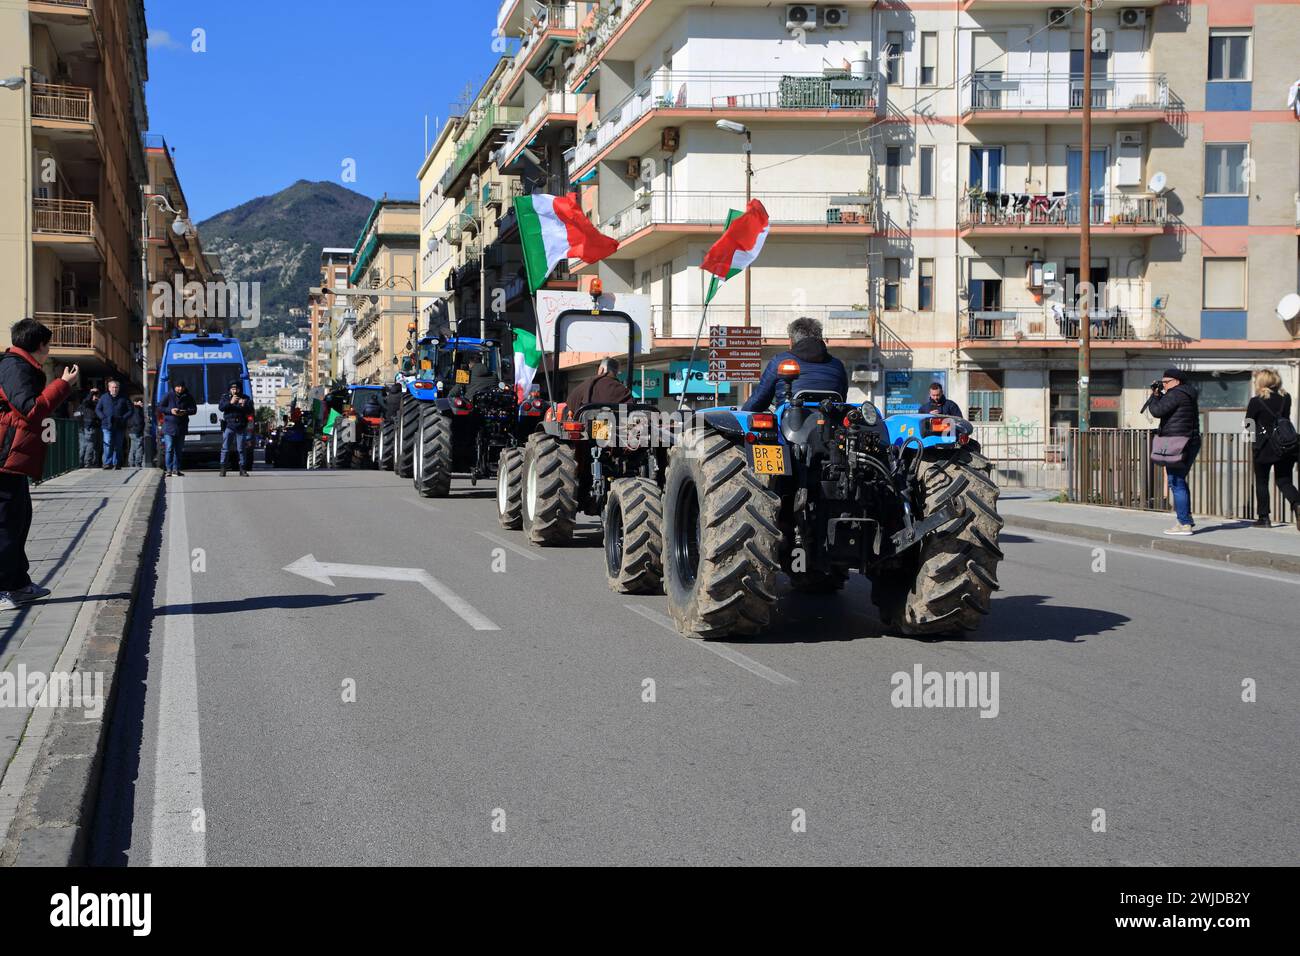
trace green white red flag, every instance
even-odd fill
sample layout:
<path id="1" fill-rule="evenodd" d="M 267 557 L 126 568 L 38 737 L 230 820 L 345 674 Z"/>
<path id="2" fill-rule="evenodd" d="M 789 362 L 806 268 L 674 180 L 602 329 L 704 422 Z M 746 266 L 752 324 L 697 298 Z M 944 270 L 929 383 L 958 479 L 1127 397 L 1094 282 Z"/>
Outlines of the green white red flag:
<path id="1" fill-rule="evenodd" d="M 599 232 L 582 211 L 577 195 L 559 196 L 534 194 L 515 198 L 515 205 L 531 294 L 535 293 L 545 282 L 558 263 L 566 258 L 578 258 L 587 263 L 595 263 L 609 256 L 620 246 L 618 241 Z"/>

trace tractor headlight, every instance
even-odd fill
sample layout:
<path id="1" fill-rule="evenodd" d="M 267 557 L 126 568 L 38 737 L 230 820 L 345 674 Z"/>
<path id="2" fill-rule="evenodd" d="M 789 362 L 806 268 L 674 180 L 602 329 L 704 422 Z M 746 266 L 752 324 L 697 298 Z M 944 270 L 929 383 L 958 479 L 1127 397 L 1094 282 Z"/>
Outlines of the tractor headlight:
<path id="1" fill-rule="evenodd" d="M 860 409 L 864 423 L 870 427 L 875 427 L 880 420 L 879 410 L 870 402 L 864 402 Z"/>

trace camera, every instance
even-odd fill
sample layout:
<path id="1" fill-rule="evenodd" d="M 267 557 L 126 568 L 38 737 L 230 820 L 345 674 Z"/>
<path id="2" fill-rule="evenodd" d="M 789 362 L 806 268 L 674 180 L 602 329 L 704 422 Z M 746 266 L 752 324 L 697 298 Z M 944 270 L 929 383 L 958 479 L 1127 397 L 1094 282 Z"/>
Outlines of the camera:
<path id="1" fill-rule="evenodd" d="M 1153 393 L 1157 393 L 1163 391 L 1163 382 L 1161 379 L 1157 379 L 1150 384 L 1150 389 Z"/>

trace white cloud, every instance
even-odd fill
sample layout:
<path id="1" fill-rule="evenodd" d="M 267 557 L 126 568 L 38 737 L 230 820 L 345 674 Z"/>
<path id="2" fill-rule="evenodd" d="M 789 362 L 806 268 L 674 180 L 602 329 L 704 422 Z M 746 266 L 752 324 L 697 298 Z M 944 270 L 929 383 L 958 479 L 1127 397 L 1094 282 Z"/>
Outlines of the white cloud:
<path id="1" fill-rule="evenodd" d="M 158 49 L 179 48 L 180 44 L 165 30 L 151 30 L 148 35 L 147 46 L 152 49 Z"/>

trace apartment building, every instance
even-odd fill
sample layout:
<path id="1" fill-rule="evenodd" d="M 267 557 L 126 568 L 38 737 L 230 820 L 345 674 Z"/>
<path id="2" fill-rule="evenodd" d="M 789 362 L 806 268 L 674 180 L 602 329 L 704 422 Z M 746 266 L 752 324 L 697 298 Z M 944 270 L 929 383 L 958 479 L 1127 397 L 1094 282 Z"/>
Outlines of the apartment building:
<path id="1" fill-rule="evenodd" d="M 0 89 L 0 152 L 13 159 L 0 186 L 0 335 L 7 341 L 9 325 L 20 316 L 33 315 L 53 330 L 52 367 L 77 362 L 87 383 L 115 375 L 138 389 L 143 381 L 139 353 L 143 337 L 138 240 L 142 186 L 148 175 L 141 135 L 147 126 L 143 89 L 147 74 L 144 13 L 141 0 L 94 4 L 91 0 L 6 0 L 0 4 L 0 78 L 13 78 Z"/>
<path id="2" fill-rule="evenodd" d="M 390 199 L 386 196 L 376 201 L 353 250 L 354 259 L 348 285 L 363 292 L 348 297 L 348 304 L 355 318 L 340 330 L 352 338 L 352 343 L 340 337 L 341 357 L 355 367 L 347 381 L 377 384 L 392 379 L 397 358 L 407 346 L 409 325 L 418 319 L 417 299 L 413 297 L 363 294 L 365 289 L 416 290 L 420 244 L 420 203 L 413 201 Z M 353 343 L 356 351 L 347 354 Z"/>
<path id="3" fill-rule="evenodd" d="M 336 325 L 350 309 L 346 298 L 322 291 L 309 295 L 307 309 L 309 328 L 309 356 L 304 380 L 311 389 L 331 382 L 338 377 L 339 371 L 334 363 Z M 327 247 L 322 250 L 320 260 L 320 290 L 349 288 L 354 259 L 353 248 Z"/>
<path id="4" fill-rule="evenodd" d="M 453 116 L 444 123 L 418 172 L 420 204 L 420 256 L 419 287 L 424 290 L 450 289 L 452 265 L 457 253 L 457 245 L 450 240 L 449 229 L 457 215 L 456 202 L 443 195 L 441 180 L 455 158 L 456 146 L 455 134 L 460 125 L 461 117 Z M 434 327 L 441 330 L 447 326 L 448 306 L 437 299 L 422 299 L 418 304 L 420 315 L 418 321 L 421 331 Z"/>
<path id="5" fill-rule="evenodd" d="M 273 366 L 266 364 L 253 364 L 248 367 L 252 392 L 251 394 L 255 407 L 275 407 L 277 403 L 277 396 L 280 390 L 288 388 L 291 378 L 289 370 L 282 366 Z"/>

